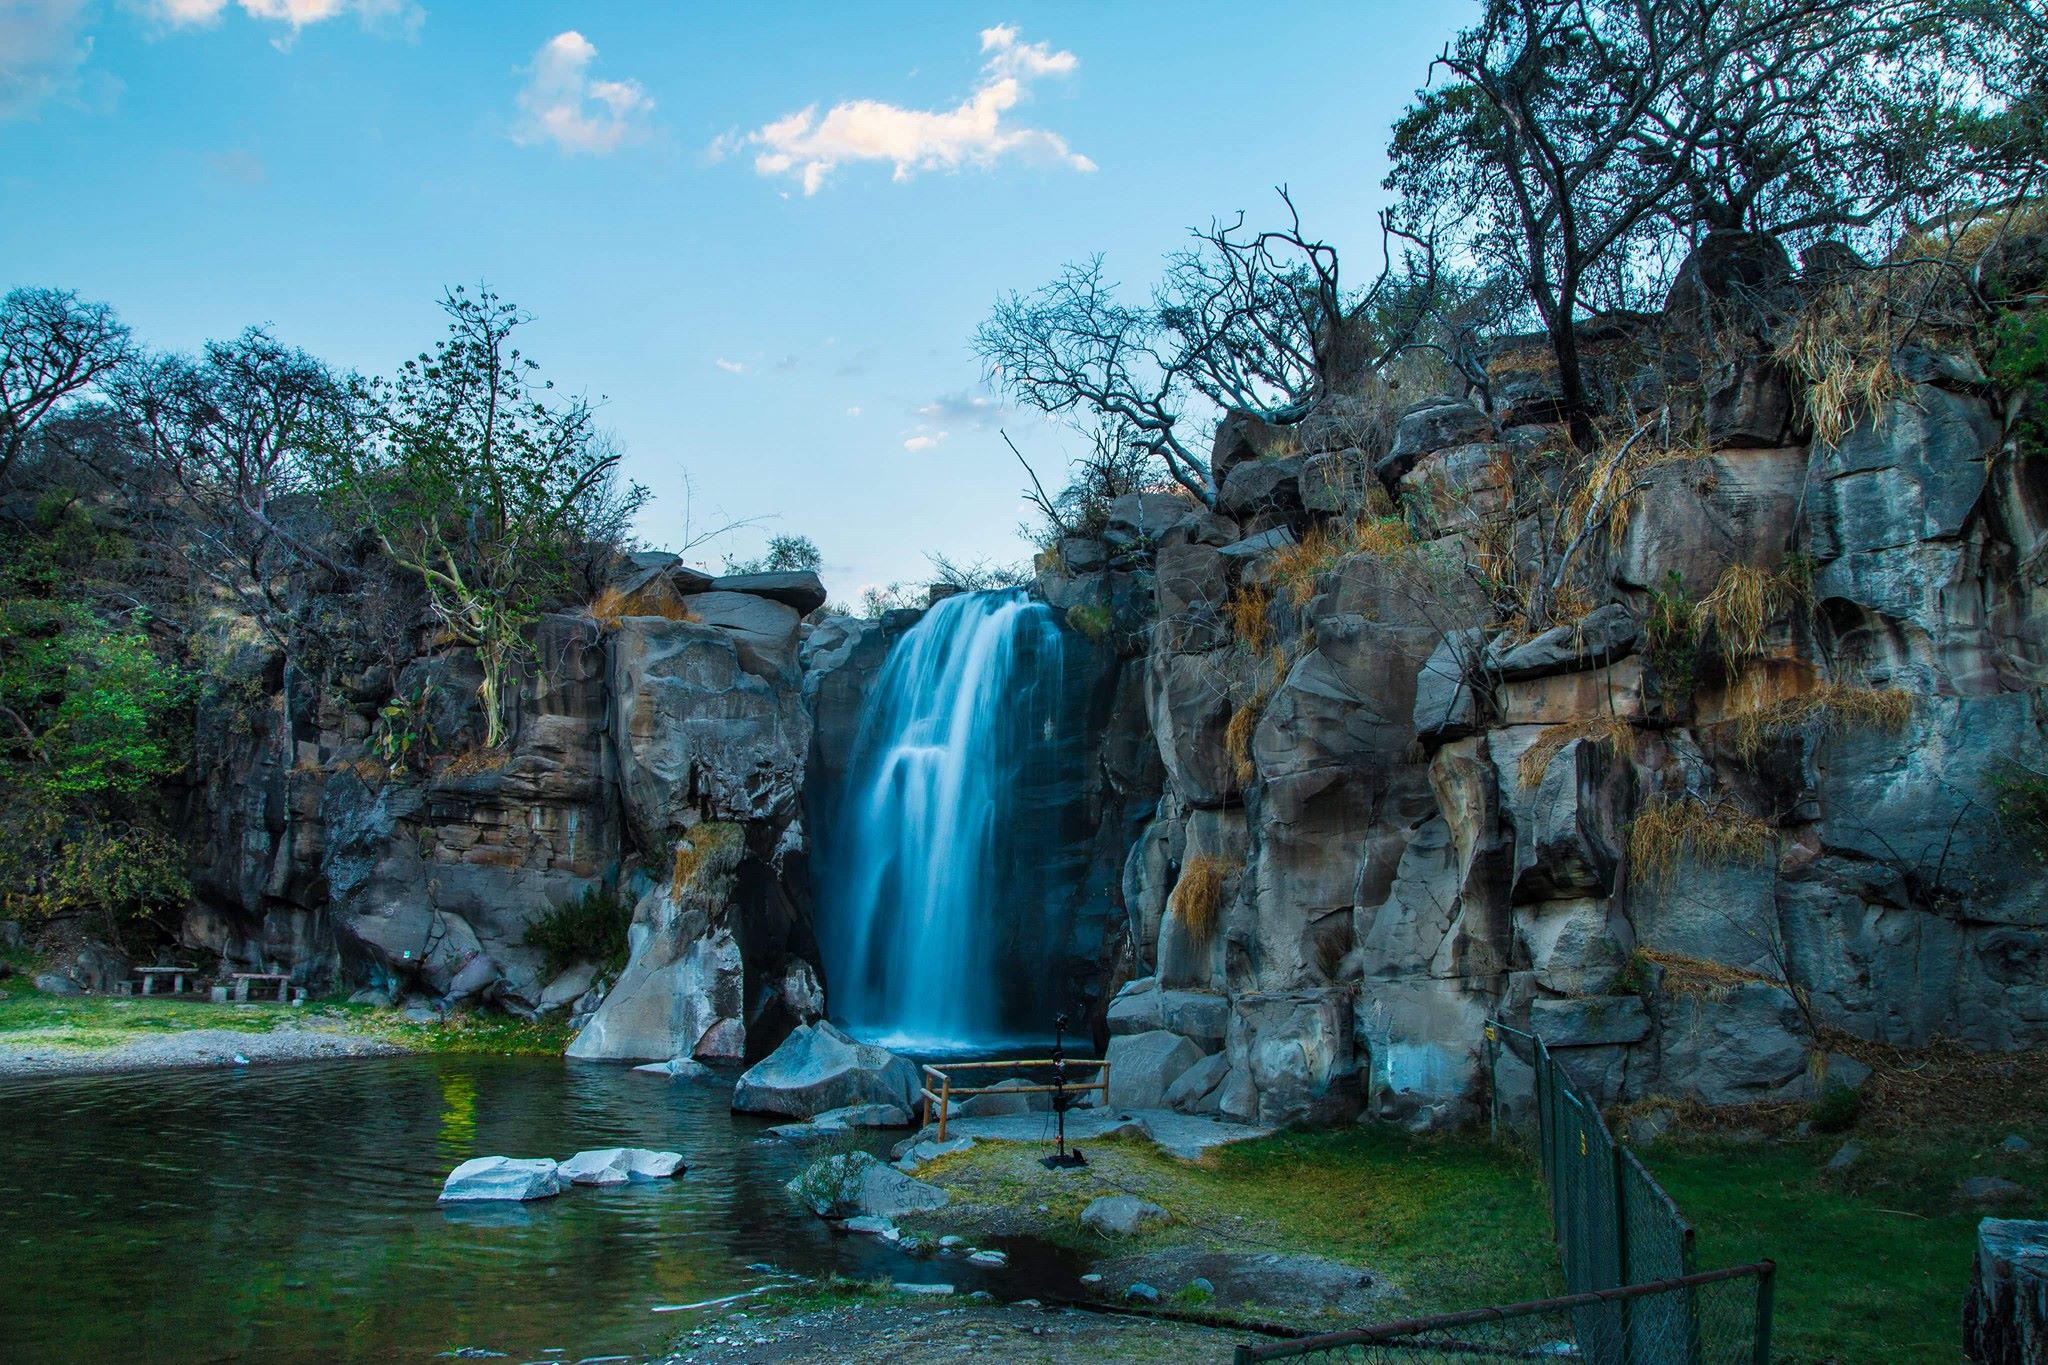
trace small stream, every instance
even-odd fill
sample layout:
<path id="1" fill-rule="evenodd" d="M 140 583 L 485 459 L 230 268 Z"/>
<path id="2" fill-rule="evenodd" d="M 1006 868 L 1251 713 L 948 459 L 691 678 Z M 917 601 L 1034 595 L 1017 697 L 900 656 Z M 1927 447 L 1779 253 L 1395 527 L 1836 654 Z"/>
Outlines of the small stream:
<path id="1" fill-rule="evenodd" d="M 1075 1271 L 1041 1248 L 1011 1245 L 1012 1267 L 984 1273 L 956 1258 L 919 1262 L 872 1238 L 841 1236 L 797 1208 L 782 1186 L 806 1161 L 803 1148 L 760 1138 L 768 1122 L 730 1113 L 728 1082 L 675 1082 L 617 1067 L 534 1058 L 416 1057 L 0 1082 L 6 1161 L 0 1164 L 0 1356 L 10 1361 L 423 1361 L 465 1346 L 503 1352 L 513 1361 L 659 1353 L 692 1314 L 659 1311 L 755 1289 L 778 1278 L 760 1269 L 944 1282 L 1012 1297 L 1067 1288 Z M 680 1179 L 607 1191 L 580 1188 L 540 1203 L 439 1208 L 434 1199 L 449 1169 L 475 1154 L 556 1156 L 615 1144 L 680 1150 L 691 1167 Z M 902 1134 L 873 1134 L 878 1151 Z"/>

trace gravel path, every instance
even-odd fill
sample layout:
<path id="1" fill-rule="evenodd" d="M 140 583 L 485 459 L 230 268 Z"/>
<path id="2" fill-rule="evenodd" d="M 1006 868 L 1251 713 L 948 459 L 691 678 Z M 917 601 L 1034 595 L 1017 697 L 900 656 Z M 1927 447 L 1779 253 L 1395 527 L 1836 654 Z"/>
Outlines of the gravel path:
<path id="1" fill-rule="evenodd" d="M 31 1042 L 0 1041 L 0 1078 L 236 1065 L 237 1054 L 253 1063 L 404 1055 L 406 1049 L 385 1041 L 346 1034 L 281 1028 L 266 1032 L 208 1029 L 131 1040 L 101 1049 L 84 1049 Z"/>

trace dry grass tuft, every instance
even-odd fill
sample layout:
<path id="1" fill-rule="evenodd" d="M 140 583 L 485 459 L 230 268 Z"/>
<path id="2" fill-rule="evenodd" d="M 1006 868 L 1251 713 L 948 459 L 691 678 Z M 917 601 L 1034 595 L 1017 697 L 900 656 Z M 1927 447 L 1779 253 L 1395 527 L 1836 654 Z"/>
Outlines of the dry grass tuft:
<path id="1" fill-rule="evenodd" d="M 723 900 L 718 883 L 737 869 L 744 851 L 743 831 L 737 823 L 711 822 L 694 826 L 675 847 L 670 889 L 671 899 L 680 900 L 693 893 L 708 899 Z"/>
<path id="2" fill-rule="evenodd" d="M 436 776 L 447 778 L 462 778 L 502 769 L 509 760 L 509 754 L 504 749 L 490 749 L 474 746 L 451 758 Z"/>
<path id="3" fill-rule="evenodd" d="M 1912 719 L 1912 694 L 1896 689 L 1869 689 L 1828 682 L 1800 694 L 1759 704 L 1749 692 L 1738 694 L 1732 720 L 1735 751 L 1746 760 L 1754 760 L 1768 741 L 1807 729 L 1820 736 L 1839 734 L 1855 728 L 1898 732 Z"/>
<path id="4" fill-rule="evenodd" d="M 1256 777 L 1256 768 L 1252 755 L 1252 740 L 1270 693 L 1263 688 L 1249 700 L 1234 709 L 1228 722 L 1225 735 L 1227 751 L 1233 763 L 1236 780 L 1241 788 L 1249 785 Z"/>
<path id="5" fill-rule="evenodd" d="M 587 608 L 594 620 L 605 630 L 617 630 L 625 617 L 656 616 L 673 621 L 692 622 L 699 619 L 684 606 L 669 596 L 652 599 L 643 594 L 626 595 L 614 587 L 607 587 L 599 593 Z"/>
<path id="6" fill-rule="evenodd" d="M 1669 883 L 1674 878 L 1682 862 L 1691 861 L 1699 864 L 1762 863 L 1774 847 L 1774 832 L 1768 823 L 1725 801 L 1712 804 L 1690 797 L 1650 805 L 1637 815 L 1628 829 L 1628 858 L 1631 875 L 1647 884 Z"/>
<path id="7" fill-rule="evenodd" d="M 1316 593 L 1318 577 L 1355 553 L 1391 557 L 1415 550 L 1417 543 L 1412 529 L 1404 518 L 1396 516 L 1363 517 L 1354 521 L 1317 524 L 1298 542 L 1275 553 L 1270 562 L 1274 581 L 1287 589 L 1296 606 L 1305 606 Z"/>
<path id="8" fill-rule="evenodd" d="M 1270 592 L 1262 584 L 1246 583 L 1233 591 L 1225 606 L 1224 615 L 1231 634 L 1255 656 L 1263 657 L 1273 649 L 1274 637 L 1268 614 L 1271 599 Z"/>
<path id="9" fill-rule="evenodd" d="M 1784 985 L 1781 981 L 1762 974 L 1723 963 L 1676 953 L 1638 947 L 1632 955 L 1636 963 L 1652 963 L 1661 969 L 1660 989 L 1665 995 L 1723 1000 L 1734 988 L 1749 984 Z M 1642 976 L 1640 969 L 1631 975 Z"/>
<path id="10" fill-rule="evenodd" d="M 1186 860 L 1168 902 L 1168 910 L 1182 925 L 1197 946 L 1206 945 L 1211 939 L 1220 920 L 1225 880 L 1234 867 L 1229 861 L 1216 855 L 1200 854 Z"/>
<path id="11" fill-rule="evenodd" d="M 1725 570 L 1711 592 L 1698 603 L 1696 621 L 1701 628 L 1712 627 L 1725 664 L 1761 652 L 1770 624 L 1806 598 L 1806 586 L 1788 572 L 1735 564 Z"/>
<path id="12" fill-rule="evenodd" d="M 1623 756 L 1633 754 L 1635 732 L 1631 724 L 1612 716 L 1553 725 L 1523 752 L 1517 763 L 1517 778 L 1523 787 L 1534 787 L 1539 783 L 1553 760 L 1574 741 L 1583 740 L 1603 745 Z"/>

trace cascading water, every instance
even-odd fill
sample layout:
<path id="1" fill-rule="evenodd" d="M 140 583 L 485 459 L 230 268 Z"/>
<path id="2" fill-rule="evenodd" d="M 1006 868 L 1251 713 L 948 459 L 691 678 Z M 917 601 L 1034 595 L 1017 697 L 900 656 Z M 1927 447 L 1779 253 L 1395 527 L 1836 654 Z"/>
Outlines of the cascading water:
<path id="1" fill-rule="evenodd" d="M 1078 704 L 1065 640 L 1049 608 L 1015 590 L 954 595 L 938 603 L 896 643 L 866 703 L 847 776 L 823 839 L 818 918 L 832 1015 L 859 1035 L 892 1046 L 970 1046 L 1047 1031 L 1066 928 L 1062 912 L 1077 880 L 1072 849 L 1085 704 Z"/>

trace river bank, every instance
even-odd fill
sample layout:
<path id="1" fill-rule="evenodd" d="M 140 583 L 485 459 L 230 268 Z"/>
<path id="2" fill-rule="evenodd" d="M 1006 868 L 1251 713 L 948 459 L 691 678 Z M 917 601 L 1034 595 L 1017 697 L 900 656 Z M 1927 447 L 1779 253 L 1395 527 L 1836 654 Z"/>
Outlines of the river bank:
<path id="1" fill-rule="evenodd" d="M 25 975 L 0 981 L 0 1077 L 46 1076 L 395 1056 L 411 1053 L 467 1053 L 501 1055 L 559 1055 L 568 1040 L 565 1027 L 482 1013 L 432 1014 L 325 1000 L 294 1007 L 272 1003 L 220 1004 L 194 999 L 51 994 L 36 990 Z"/>

